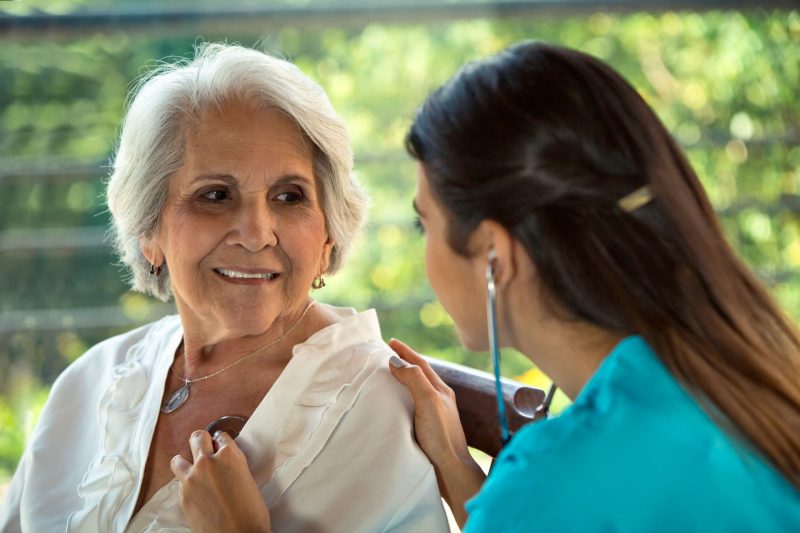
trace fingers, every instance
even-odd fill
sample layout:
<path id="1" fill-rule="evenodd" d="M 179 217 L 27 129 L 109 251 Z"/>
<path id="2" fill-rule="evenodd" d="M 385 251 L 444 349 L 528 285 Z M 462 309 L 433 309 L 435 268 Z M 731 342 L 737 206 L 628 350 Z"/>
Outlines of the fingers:
<path id="1" fill-rule="evenodd" d="M 236 443 L 234 438 L 232 438 L 230 434 L 224 431 L 219 430 L 214 433 L 213 438 L 215 445 L 216 450 L 218 451 L 227 446 L 238 451 L 238 447 Z"/>
<path id="2" fill-rule="evenodd" d="M 395 339 L 391 339 L 388 344 L 402 359 L 421 368 L 424 374 L 431 383 L 438 389 L 446 386 L 444 382 L 440 377 L 433 369 L 423 356 L 419 354 L 402 341 Z"/>
<path id="3" fill-rule="evenodd" d="M 173 473 L 178 480 L 182 481 L 186 478 L 189 473 L 192 466 L 192 463 L 180 455 L 175 455 L 170 463 L 170 467 Z"/>
<path id="4" fill-rule="evenodd" d="M 424 358 L 405 343 L 397 339 L 393 338 L 388 341 L 389 345 L 399 356 L 413 364 L 417 364 L 424 361 Z"/>
<path id="5" fill-rule="evenodd" d="M 190 438 L 190 447 L 192 452 L 193 460 L 196 463 L 203 456 L 208 456 L 213 455 L 214 449 L 211 436 L 209 435 L 207 431 L 202 430 L 198 430 L 193 432 Z"/>
<path id="6" fill-rule="evenodd" d="M 420 366 L 410 365 L 396 356 L 392 356 L 390 363 L 390 370 L 396 379 L 402 383 L 407 388 L 411 394 L 415 404 L 418 408 L 424 402 L 437 395 L 437 390 L 424 373 Z M 398 363 L 406 366 L 397 367 Z"/>
<path id="7" fill-rule="evenodd" d="M 190 437 L 189 442 L 194 464 L 203 456 L 211 458 L 224 448 L 231 452 L 235 452 L 241 455 L 241 451 L 233 438 L 227 432 L 221 431 L 217 431 L 213 437 L 206 431 L 198 430 L 192 433 Z M 188 474 L 193 466 L 192 462 L 177 454 L 171 461 L 170 466 L 172 471 L 178 479 L 184 479 Z"/>
<path id="8" fill-rule="evenodd" d="M 209 456 L 213 454 L 213 444 L 210 437 L 206 431 L 197 430 L 192 433 L 189 440 L 190 447 L 194 463 L 195 463 L 203 456 Z M 170 467 L 176 478 L 182 481 L 185 480 L 191 471 L 193 463 L 180 455 L 175 455 L 170 462 Z"/>

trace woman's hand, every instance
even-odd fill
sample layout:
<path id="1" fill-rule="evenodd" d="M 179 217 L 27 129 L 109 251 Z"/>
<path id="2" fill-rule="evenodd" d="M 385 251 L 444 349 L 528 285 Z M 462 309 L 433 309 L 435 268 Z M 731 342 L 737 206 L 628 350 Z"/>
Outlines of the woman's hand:
<path id="1" fill-rule="evenodd" d="M 181 456 L 175 456 L 171 462 L 171 469 L 180 483 L 180 505 L 193 532 L 221 532 L 226 531 L 271 532 L 269 513 L 254 479 L 248 469 L 246 458 L 235 442 L 227 433 L 219 432 L 212 438 L 207 431 L 195 431 L 189 439 L 194 463 L 190 462 Z"/>
<path id="2" fill-rule="evenodd" d="M 395 377 L 409 389 L 414 401 L 414 428 L 417 442 L 434 465 L 441 494 L 448 503 L 459 525 L 463 527 L 467 517 L 464 507 L 465 502 L 477 493 L 485 478 L 484 473 L 469 453 L 463 428 L 460 421 L 454 392 L 436 373 L 422 356 L 400 341 L 393 339 L 388 343 L 400 358 L 391 357 L 390 368 Z"/>

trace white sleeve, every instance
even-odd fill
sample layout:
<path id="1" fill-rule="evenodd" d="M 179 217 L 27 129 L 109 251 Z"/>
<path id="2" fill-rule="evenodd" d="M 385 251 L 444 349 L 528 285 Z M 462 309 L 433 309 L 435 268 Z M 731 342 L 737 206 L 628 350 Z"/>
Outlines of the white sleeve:
<path id="1" fill-rule="evenodd" d="M 437 487 L 437 481 L 433 470 L 429 470 L 420 480 L 418 484 L 409 492 L 408 496 L 398 508 L 383 531 L 387 533 L 392 532 L 431 532 L 443 530 L 442 511 L 443 509 L 440 494 Z"/>
<path id="2" fill-rule="evenodd" d="M 324 448 L 304 470 L 276 505 L 270 506 L 274 529 L 284 531 L 318 531 L 368 533 L 392 531 L 436 533 L 449 531 L 446 514 L 440 497 L 433 467 L 414 441 L 413 432 L 413 407 L 411 398 L 407 391 L 388 371 L 388 354 L 385 363 L 371 373 L 352 407 L 339 421 Z"/>
<path id="3" fill-rule="evenodd" d="M 360 525 L 350 531 L 444 532 L 449 529 L 434 470 L 428 459 L 417 445 L 413 435 L 413 403 L 407 390 L 389 373 L 388 362 L 376 370 L 362 390 L 357 402 L 341 422 L 330 444 L 336 448 L 347 485 L 349 511 L 360 514 Z"/>
<path id="4" fill-rule="evenodd" d="M 18 533 L 22 531 L 21 520 L 21 502 L 27 468 L 28 458 L 28 454 L 25 453 L 17 467 L 3 502 L 0 505 L 0 533 Z"/>

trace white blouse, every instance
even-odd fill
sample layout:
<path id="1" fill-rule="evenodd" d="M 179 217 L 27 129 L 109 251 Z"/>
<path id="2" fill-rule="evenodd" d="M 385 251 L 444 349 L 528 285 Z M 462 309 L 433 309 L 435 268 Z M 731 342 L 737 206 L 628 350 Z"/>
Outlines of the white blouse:
<path id="1" fill-rule="evenodd" d="M 247 422 L 236 442 L 243 450 L 271 514 L 275 532 L 306 532 L 449 531 L 432 466 L 413 440 L 412 399 L 386 368 L 391 351 L 382 341 L 375 310 L 355 314 L 353 310 L 329 308 L 343 318 L 294 347 L 292 359 Z M 63 372 L 53 386 L 30 443 L 16 471 L 0 513 L 0 532 L 39 531 L 121 532 L 188 531 L 178 500 L 178 480 L 168 482 L 133 516 L 163 395 L 163 385 L 184 332 L 178 316 L 171 316 L 96 345 Z"/>

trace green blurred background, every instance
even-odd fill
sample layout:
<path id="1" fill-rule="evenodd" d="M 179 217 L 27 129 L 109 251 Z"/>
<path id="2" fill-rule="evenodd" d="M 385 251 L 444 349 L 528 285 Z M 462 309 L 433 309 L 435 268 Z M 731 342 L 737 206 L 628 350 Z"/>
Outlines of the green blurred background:
<path id="1" fill-rule="evenodd" d="M 379 2 L 344 10 L 339 2 L 290 2 L 252 5 L 252 15 L 209 16 L 217 2 L 98 1 L 90 3 L 97 17 L 69 17 L 86 12 L 88 1 L 0 2 L 0 488 L 14 469 L 50 385 L 60 371 L 97 341 L 172 312 L 172 307 L 127 291 L 123 273 L 104 239 L 108 218 L 103 202 L 104 181 L 129 88 L 146 67 L 167 56 L 189 56 L 197 40 L 221 40 L 259 46 L 290 59 L 324 87 L 349 126 L 356 154 L 356 172 L 372 197 L 370 224 L 345 269 L 314 295 L 322 301 L 359 308 L 377 307 L 385 336 L 401 338 L 426 353 L 486 370 L 488 356 L 460 349 L 451 323 L 425 281 L 421 237 L 413 230 L 410 204 L 415 180 L 414 167 L 402 150 L 403 137 L 417 104 L 466 61 L 493 53 L 518 39 L 542 39 L 575 47 L 607 60 L 633 82 L 686 149 L 723 221 L 727 236 L 796 322 L 800 316 L 800 17 L 800 10 L 642 11 L 631 1 L 615 12 L 595 11 L 590 2 L 577 9 L 533 8 L 505 11 L 489 2 L 449 2 L 436 12 L 400 2 Z M 518 353 L 506 352 L 503 373 L 545 387 L 547 379 Z"/>

